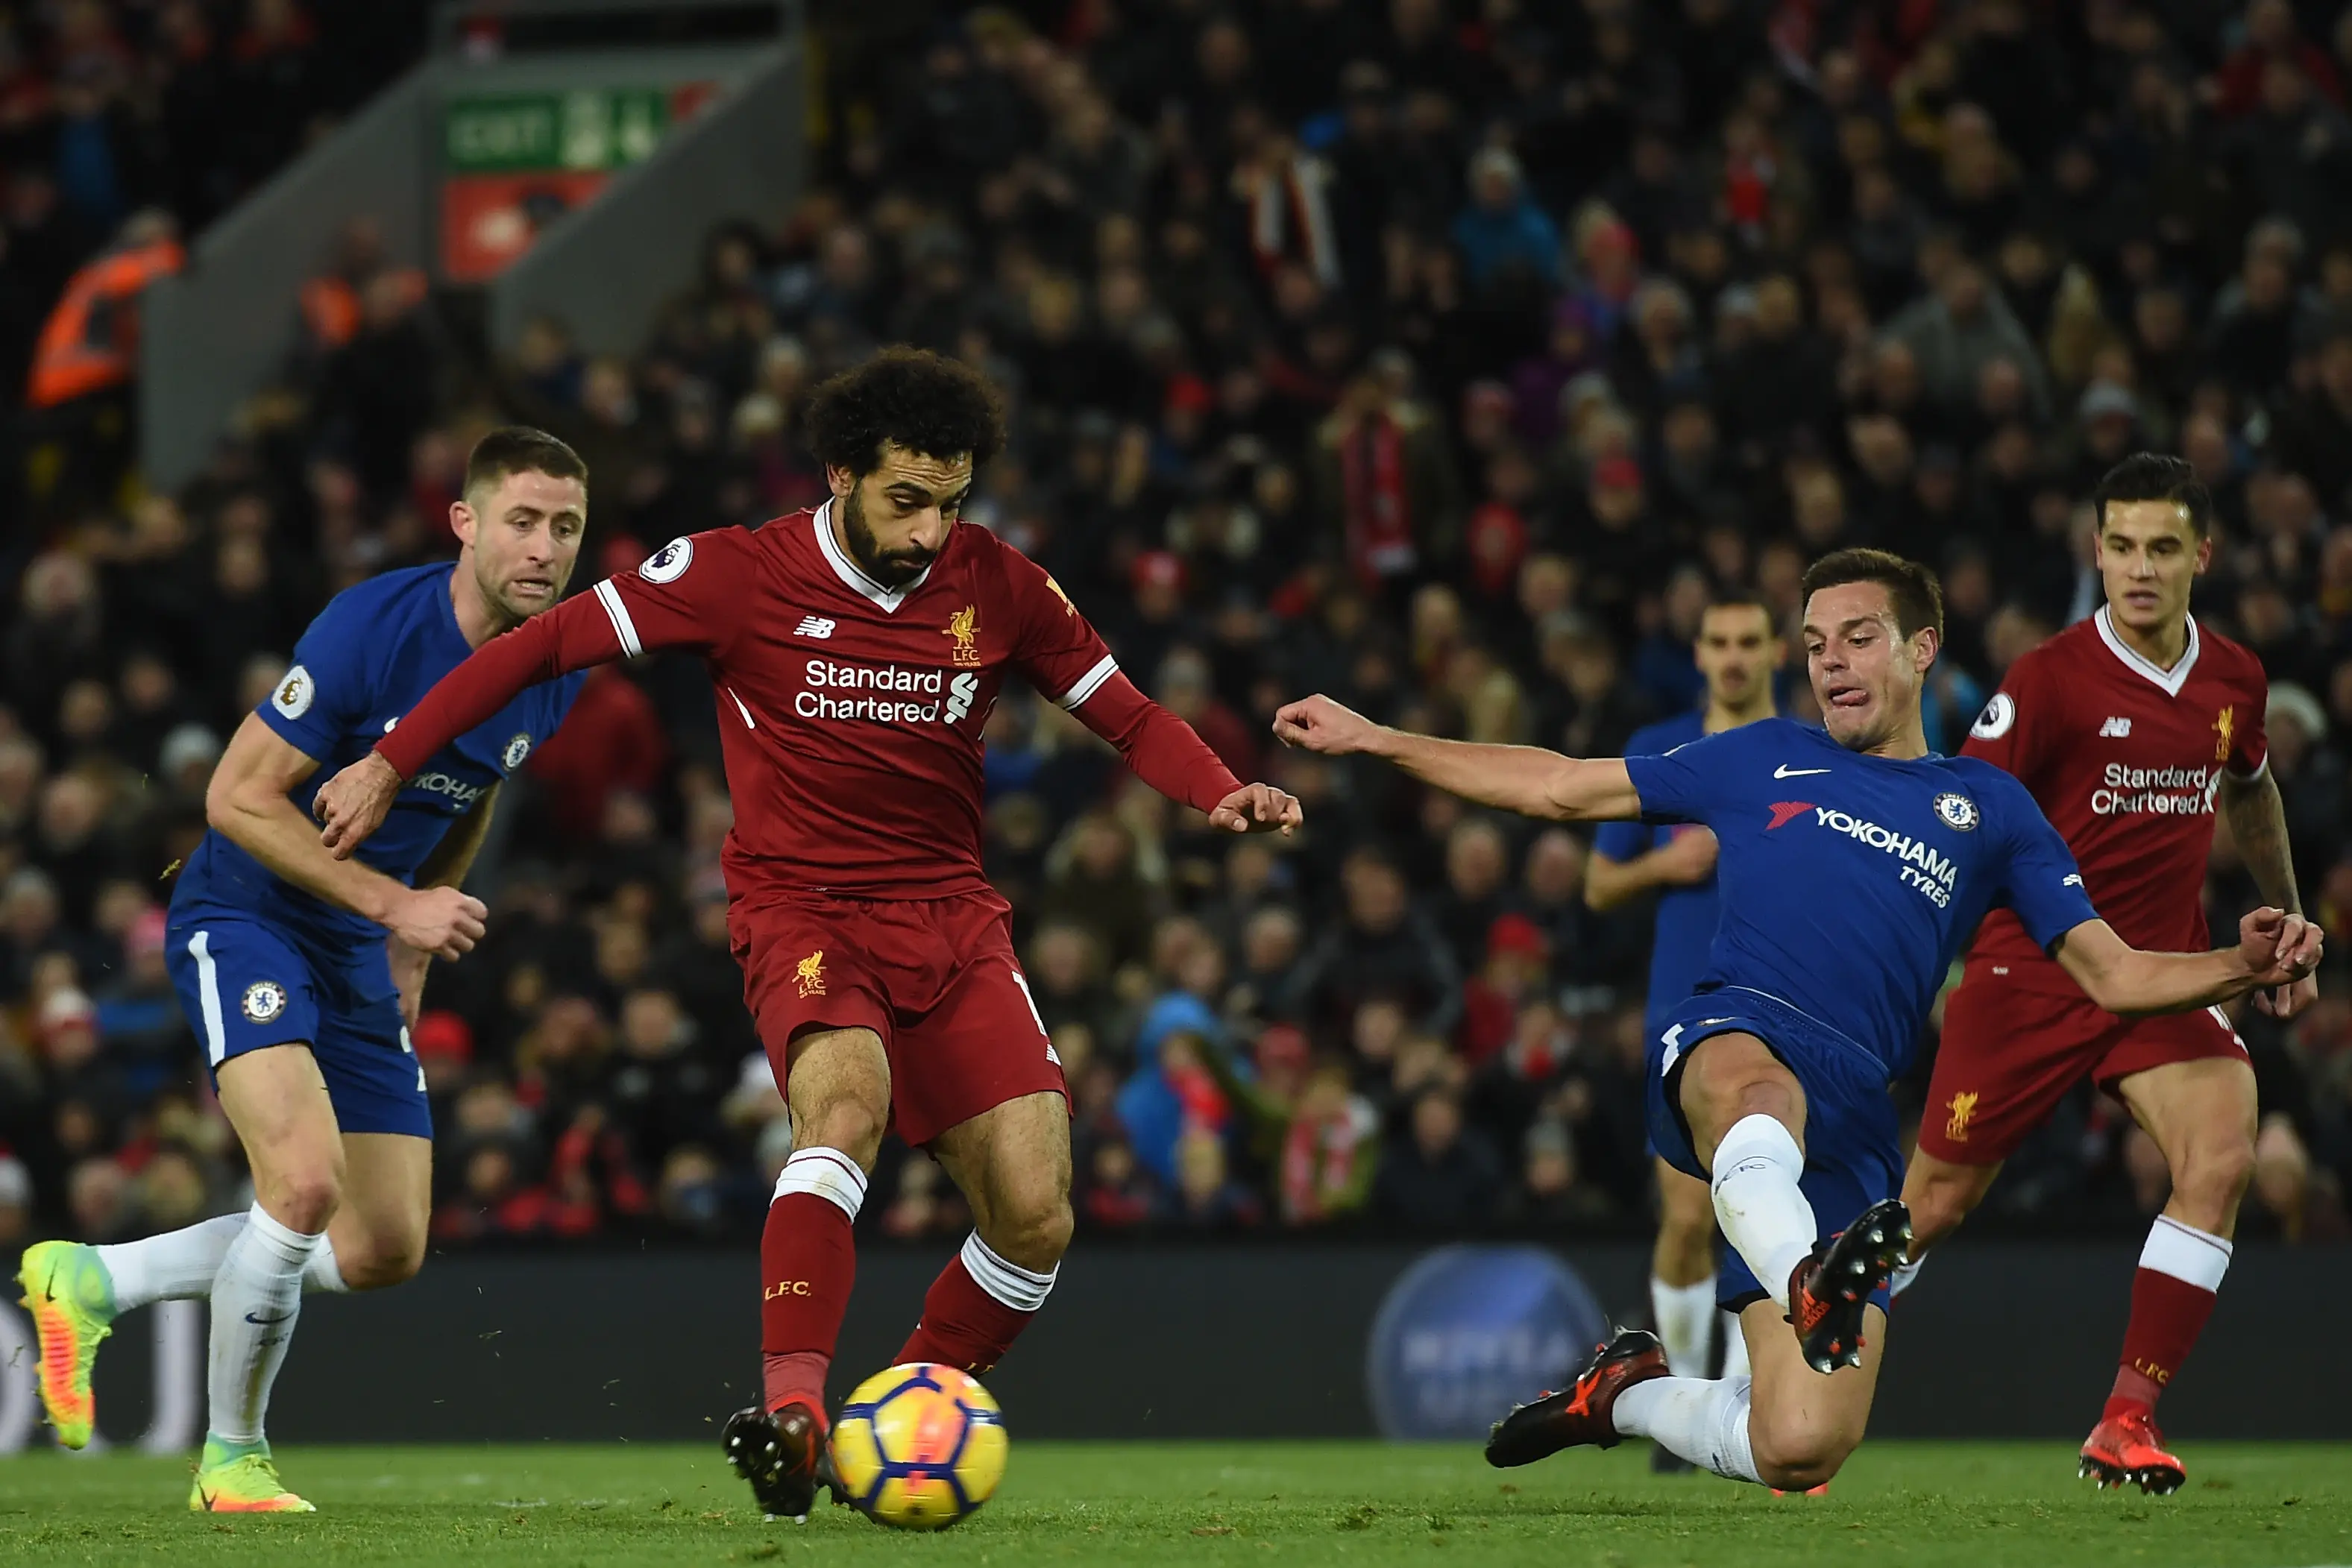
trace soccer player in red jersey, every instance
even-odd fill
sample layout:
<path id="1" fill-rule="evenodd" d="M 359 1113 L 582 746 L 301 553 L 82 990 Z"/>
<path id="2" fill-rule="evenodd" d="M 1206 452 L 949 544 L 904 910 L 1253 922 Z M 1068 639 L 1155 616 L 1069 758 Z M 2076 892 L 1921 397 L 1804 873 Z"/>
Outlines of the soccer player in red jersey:
<path id="1" fill-rule="evenodd" d="M 2012 664 L 1963 748 L 2018 776 L 2075 853 L 2091 899 L 2125 941 L 2141 948 L 2200 951 L 2210 945 L 2200 895 L 2218 810 L 2267 904 L 2301 914 L 2280 794 L 2266 767 L 2266 674 L 2252 652 L 2200 626 L 2189 612 L 2192 581 L 2210 561 L 2211 498 L 2182 459 L 2140 453 L 2114 467 L 2098 486 L 2097 560 L 2108 603 Z M 2168 1493 L 2185 1479 L 2153 1420 L 2156 1403 L 2205 1326 L 2231 1253 L 2231 1235 L 2253 1163 L 2257 1086 L 2245 1047 L 2221 1009 L 2126 1019 L 2100 1009 L 2026 934 L 2013 914 L 1997 909 L 1983 923 L 1947 1009 L 1927 1109 L 1904 1187 L 1914 1222 L 1913 1266 L 1983 1198 L 2003 1162 L 2084 1074 L 2122 1102 L 2166 1155 L 2173 1188 L 2139 1259 L 2119 1371 L 2101 1419 L 2082 1449 L 2081 1472 L 2101 1482 Z M 2316 995 L 2310 978 L 2254 996 L 2263 1011 L 2290 1017 Z"/>
<path id="2" fill-rule="evenodd" d="M 1229 831 L 1290 830 L 1301 821 L 1297 800 L 1264 784 L 1240 785 L 1189 727 L 1141 695 L 1051 576 L 983 528 L 958 525 L 975 472 L 1003 445 L 1003 413 L 982 377 L 933 353 L 892 350 L 819 388 L 806 420 L 833 497 L 812 513 L 688 536 L 483 648 L 443 680 L 365 757 L 321 789 L 317 809 L 329 849 L 346 855 L 380 822 L 401 781 L 440 745 L 534 681 L 664 647 L 699 653 L 715 686 L 735 821 L 724 852 L 733 949 L 744 970 L 746 1000 L 793 1116 L 794 1149 L 778 1183 L 761 1241 L 764 1399 L 728 1422 L 727 1452 L 772 1516 L 804 1516 L 824 1475 L 824 1381 L 854 1277 L 853 1228 L 886 1125 L 937 1157 L 971 1202 L 976 1230 L 928 1292 L 919 1323 L 896 1358 L 988 1371 L 1045 1301 L 1072 1229 L 1067 1090 L 1010 942 L 1010 909 L 982 874 L 983 727 L 1009 668 L 1114 744 L 1142 779 Z"/>

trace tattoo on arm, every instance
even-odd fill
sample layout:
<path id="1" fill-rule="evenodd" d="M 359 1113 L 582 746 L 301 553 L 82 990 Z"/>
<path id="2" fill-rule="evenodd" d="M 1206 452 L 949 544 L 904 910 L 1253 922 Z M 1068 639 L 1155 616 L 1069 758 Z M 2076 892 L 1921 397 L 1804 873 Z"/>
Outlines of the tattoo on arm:
<path id="1" fill-rule="evenodd" d="M 2242 782 L 2224 779 L 2220 801 L 2242 858 L 2267 903 L 2291 913 L 2302 913 L 2281 794 L 2274 775 L 2266 769 L 2259 779 Z"/>

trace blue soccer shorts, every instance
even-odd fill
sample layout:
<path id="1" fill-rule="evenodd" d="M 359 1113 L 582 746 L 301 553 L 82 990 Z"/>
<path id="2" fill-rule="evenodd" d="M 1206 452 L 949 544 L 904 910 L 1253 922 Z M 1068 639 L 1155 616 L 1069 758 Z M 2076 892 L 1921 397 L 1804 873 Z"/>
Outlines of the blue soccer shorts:
<path id="1" fill-rule="evenodd" d="M 307 1043 L 320 1066 L 341 1131 L 432 1136 L 432 1121 L 423 1072 L 410 1042 L 383 940 L 328 944 L 299 941 L 275 924 L 243 914 L 174 910 L 167 932 L 166 957 L 171 977 L 215 1081 L 222 1062 L 252 1051 L 294 1042 Z"/>
<path id="2" fill-rule="evenodd" d="M 1899 1194 L 1904 1177 L 1898 1124 L 1885 1065 L 1857 1043 L 1773 997 L 1739 987 L 1696 993 L 1665 1015 L 1664 1027 L 1648 1040 L 1645 1100 L 1650 1144 L 1675 1168 L 1704 1180 L 1711 1176 L 1696 1157 L 1689 1127 L 1678 1103 L 1681 1068 L 1694 1048 L 1714 1035 L 1740 1032 L 1760 1039 L 1798 1079 L 1806 1097 L 1805 1170 L 1800 1183 L 1823 1239 L 1840 1231 L 1869 1206 Z M 1718 1302 L 1731 1312 L 1771 1294 L 1736 1251 L 1727 1248 L 1718 1270 Z M 1870 1298 L 1885 1310 L 1892 1297 L 1884 1284 Z"/>

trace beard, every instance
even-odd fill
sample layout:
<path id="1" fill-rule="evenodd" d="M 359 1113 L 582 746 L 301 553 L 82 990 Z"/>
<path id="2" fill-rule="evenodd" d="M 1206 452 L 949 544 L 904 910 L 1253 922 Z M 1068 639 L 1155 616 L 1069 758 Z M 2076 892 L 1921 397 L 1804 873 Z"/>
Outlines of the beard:
<path id="1" fill-rule="evenodd" d="M 885 552 L 866 519 L 858 487 L 855 486 L 843 503 L 844 534 L 850 557 L 866 575 L 887 589 L 901 589 L 921 575 L 935 561 L 938 552 L 911 549 Z"/>
<path id="2" fill-rule="evenodd" d="M 561 579 L 550 577 L 551 591 L 543 598 L 527 596 L 512 592 L 509 584 L 492 581 L 478 563 L 475 578 L 478 588 L 486 602 L 510 628 L 520 625 L 533 615 L 553 608 L 560 601 L 564 584 Z"/>

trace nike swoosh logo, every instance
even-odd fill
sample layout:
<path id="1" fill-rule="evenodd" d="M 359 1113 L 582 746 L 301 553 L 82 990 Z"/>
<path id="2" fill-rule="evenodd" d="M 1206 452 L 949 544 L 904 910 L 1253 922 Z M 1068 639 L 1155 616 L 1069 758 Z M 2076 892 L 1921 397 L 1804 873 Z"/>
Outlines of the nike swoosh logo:
<path id="1" fill-rule="evenodd" d="M 275 1317 L 262 1318 L 249 1312 L 244 1316 L 247 1322 L 256 1326 L 270 1326 L 289 1321 L 294 1314 L 290 1312 Z"/>
<path id="2" fill-rule="evenodd" d="M 1790 768 L 1782 765 L 1777 767 L 1772 776 L 1776 780 L 1802 776 L 1824 774 L 1832 770 L 1826 768 Z"/>
<path id="3" fill-rule="evenodd" d="M 213 1511 L 216 1495 L 207 1493 L 199 1486 L 197 1490 L 197 1493 L 203 1503 L 205 1511 Z"/>

